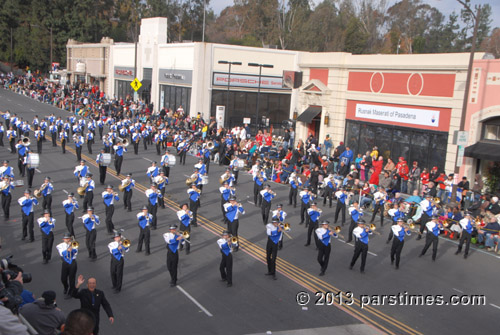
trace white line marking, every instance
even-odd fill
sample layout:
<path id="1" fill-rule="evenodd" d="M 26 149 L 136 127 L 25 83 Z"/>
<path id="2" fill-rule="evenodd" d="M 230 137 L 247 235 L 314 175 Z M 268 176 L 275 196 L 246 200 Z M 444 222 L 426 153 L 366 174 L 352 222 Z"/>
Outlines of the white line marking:
<path id="1" fill-rule="evenodd" d="M 491 306 L 496 308 L 499 309 L 500 309 L 500 306 L 498 306 L 494 304 L 492 304 L 490 303 Z"/>
<path id="2" fill-rule="evenodd" d="M 255 203 L 251 201 L 247 201 L 248 203 L 256 205 L 255 204 Z"/>
<path id="3" fill-rule="evenodd" d="M 19 103 L 16 105 L 21 106 L 23 105 Z"/>
<path id="4" fill-rule="evenodd" d="M 464 293 L 464 292 L 455 288 L 451 288 L 454 290 L 460 293 Z"/>
<path id="5" fill-rule="evenodd" d="M 64 189 L 62 191 L 67 194 L 70 193 Z"/>
<path id="6" fill-rule="evenodd" d="M 43 173 L 38 169 L 36 167 L 35 171 L 39 173 Z"/>
<path id="7" fill-rule="evenodd" d="M 207 316 L 212 317 L 214 316 L 204 307 L 195 299 L 187 292 L 180 286 L 178 284 L 176 287 L 185 295 L 196 305 L 197 305 Z"/>
<path id="8" fill-rule="evenodd" d="M 191 176 L 192 175 L 188 175 L 184 174 L 185 177 L 190 178 Z"/>
<path id="9" fill-rule="evenodd" d="M 30 109 L 30 111 L 35 112 L 35 110 L 34 109 Z"/>
<path id="10" fill-rule="evenodd" d="M 149 161 L 149 162 L 153 162 L 153 161 L 147 158 L 143 157 L 142 156 L 143 159 Z"/>
<path id="11" fill-rule="evenodd" d="M 368 250 L 368 254 L 370 254 L 374 256 L 377 256 L 377 254 L 373 253 L 369 251 Z"/>

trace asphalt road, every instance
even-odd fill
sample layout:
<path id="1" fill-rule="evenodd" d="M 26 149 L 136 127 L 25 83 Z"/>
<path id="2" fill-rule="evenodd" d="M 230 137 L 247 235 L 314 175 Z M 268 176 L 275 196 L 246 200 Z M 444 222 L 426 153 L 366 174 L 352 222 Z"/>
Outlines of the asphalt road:
<path id="1" fill-rule="evenodd" d="M 372 235 L 365 275 L 359 272 L 359 260 L 353 271 L 348 270 L 354 247 L 340 239 L 334 241 L 328 271 L 324 277 L 318 277 L 319 266 L 316 260 L 317 254 L 313 246 L 305 247 L 306 229 L 299 225 L 299 210 L 287 205 L 288 186 L 272 184 L 278 195 L 272 204 L 283 203 L 293 229 L 284 240 L 284 247 L 278 254 L 278 281 L 272 281 L 266 276 L 265 253 L 266 236 L 259 209 L 253 205 L 253 184 L 249 174 L 241 172 L 236 195 L 247 212 L 240 220 L 240 251 L 234 254 L 233 287 L 228 288 L 220 280 L 219 268 L 220 254 L 216 241 L 224 227 L 221 221 L 219 185 L 218 180 L 224 169 L 212 163 L 210 167 L 210 183 L 205 186 L 198 214 L 201 226 L 192 230 L 192 249 L 189 255 L 181 251 L 178 287 L 172 289 L 168 284 L 170 279 L 166 267 L 166 250 L 162 235 L 171 223 L 178 222 L 175 213 L 179 204 L 187 200 L 185 181 L 197 159 L 188 156 L 186 165 L 171 168 L 170 183 L 167 188 L 167 209 L 158 209 L 159 229 L 151 233 L 151 256 L 135 253 L 139 230 L 135 215 L 147 201 L 143 191 L 150 186 L 146 171 L 151 161 L 160 159 L 153 147 L 144 152 L 141 144 L 139 155 L 134 155 L 132 147 L 125 155 L 122 174 L 131 172 L 138 185 L 133 196 L 133 213 L 125 212 L 121 201 L 116 207 L 113 219 L 116 228 L 125 230 L 124 235 L 132 241 L 131 251 L 125 257 L 124 285 L 121 294 L 112 294 L 109 271 L 110 255 L 106 246 L 110 239 L 105 230 L 104 222 L 98 227 L 97 242 L 98 262 L 90 262 L 86 256 L 83 227 L 79 219 L 75 220 L 76 235 L 82 246 L 78 261 L 78 274 L 96 277 L 98 285 L 107 295 L 116 317 L 115 325 L 110 325 L 101 313 L 102 334 L 263 334 L 269 331 L 281 334 L 369 334 L 376 333 L 407 334 L 461 334 L 478 332 L 495 333 L 499 327 L 500 297 L 497 281 L 500 256 L 474 249 L 468 259 L 454 255 L 456 243 L 440 239 L 437 262 L 431 262 L 430 250 L 422 259 L 417 257 L 424 243 L 413 236 L 406 241 L 399 271 L 391 267 L 389 256 L 390 246 L 385 243 L 390 228 L 386 226 L 378 228 L 381 235 Z M 42 264 L 40 231 L 35 228 L 35 243 L 21 241 L 20 209 L 16 200 L 22 196 L 22 188 L 16 188 L 13 193 L 11 219 L 0 223 L 2 242 L 1 256 L 14 254 L 14 261 L 33 274 L 34 280 L 25 286 L 39 297 L 44 290 L 53 289 L 58 293 L 58 304 L 66 313 L 80 306 L 78 300 L 63 300 L 60 279 L 60 261 L 54 246 L 53 258 L 48 265 Z M 77 184 L 72 173 L 76 164 L 72 142 L 63 156 L 60 147 L 54 148 L 48 140 L 44 144 L 39 171 L 35 175 L 34 187 L 38 187 L 46 176 L 51 176 L 54 184 L 53 215 L 56 219 L 55 244 L 60 241 L 65 230 L 62 202 L 66 197 L 66 192 L 76 192 Z M 443 295 L 445 303 L 453 295 L 486 295 L 486 304 L 481 306 L 390 305 L 379 300 L 378 305 L 359 307 L 361 295 L 398 295 Z M 66 117 L 69 113 L 0 88 L 0 111 L 9 110 L 31 121 L 35 114 L 42 117 L 51 113 Z M 97 215 L 104 221 L 104 207 L 100 194 L 104 188 L 97 183 L 94 200 Z M 92 164 L 101 146 L 95 143 L 93 155 L 89 155 L 85 146 L 83 150 L 94 176 L 98 176 L 98 168 Z M 327 307 L 327 301 L 318 300 L 317 291 L 337 293 L 335 303 Z M 0 160 L 9 159 L 17 174 L 16 155 L 10 154 L 6 146 L 0 149 Z M 297 292 L 307 292 L 311 299 L 307 306 L 300 306 L 296 301 Z M 111 168 L 105 181 L 117 187 L 123 175 L 117 177 Z M 324 217 L 332 221 L 333 209 L 321 206 Z M 35 212 L 35 218 L 42 216 L 39 205 Z M 341 293 L 343 304 L 339 307 L 338 298 Z M 350 291 L 355 300 L 348 297 Z M 347 234 L 347 226 L 342 233 Z"/>

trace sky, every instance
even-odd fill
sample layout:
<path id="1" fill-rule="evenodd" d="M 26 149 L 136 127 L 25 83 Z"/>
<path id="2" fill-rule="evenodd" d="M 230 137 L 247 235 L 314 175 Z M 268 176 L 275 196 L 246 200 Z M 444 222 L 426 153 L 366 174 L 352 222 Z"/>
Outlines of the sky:
<path id="1" fill-rule="evenodd" d="M 455 0 L 424 0 L 423 2 L 429 3 L 431 6 L 435 7 L 443 13 L 446 17 L 454 11 L 459 15 L 462 5 Z M 485 4 L 489 3 L 492 8 L 492 13 L 491 17 L 492 21 L 491 28 L 500 27 L 500 1 L 496 0 L 471 0 L 472 5 L 481 4 Z M 233 6 L 234 0 L 210 0 L 210 6 L 214 11 L 218 15 L 226 6 Z M 391 5 L 397 2 L 396 0 L 388 0 L 390 6 Z M 321 2 L 321 0 L 312 0 L 316 4 Z"/>

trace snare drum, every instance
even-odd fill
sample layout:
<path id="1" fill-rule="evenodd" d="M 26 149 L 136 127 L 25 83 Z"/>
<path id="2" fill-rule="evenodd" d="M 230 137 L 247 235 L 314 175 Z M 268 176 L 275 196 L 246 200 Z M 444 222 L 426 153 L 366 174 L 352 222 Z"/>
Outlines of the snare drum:
<path id="1" fill-rule="evenodd" d="M 201 179 L 201 185 L 207 185 L 209 181 L 209 180 L 208 176 L 202 176 Z"/>
<path id="2" fill-rule="evenodd" d="M 40 163 L 39 154 L 37 153 L 30 153 L 27 158 L 27 164 L 28 168 L 38 168 Z"/>
<path id="3" fill-rule="evenodd" d="M 111 163 L 112 157 L 110 153 L 103 153 L 102 160 L 102 165 L 107 166 L 109 166 Z"/>
<path id="4" fill-rule="evenodd" d="M 168 165 L 171 166 L 175 166 L 176 164 L 176 157 L 174 155 L 170 155 L 169 153 L 168 158 Z"/>

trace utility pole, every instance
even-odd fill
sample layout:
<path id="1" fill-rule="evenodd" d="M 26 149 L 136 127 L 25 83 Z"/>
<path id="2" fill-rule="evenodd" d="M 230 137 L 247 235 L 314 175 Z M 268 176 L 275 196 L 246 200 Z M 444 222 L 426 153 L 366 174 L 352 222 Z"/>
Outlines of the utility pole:
<path id="1" fill-rule="evenodd" d="M 466 83 L 463 102 L 461 119 L 460 122 L 460 131 L 465 131 L 465 122 L 467 113 L 467 109 L 473 65 L 476 45 L 477 34 L 481 11 L 481 5 L 477 6 L 477 11 L 475 14 L 472 10 L 466 3 L 461 0 L 457 0 L 471 15 L 475 22 L 474 27 L 468 67 L 467 74 Z M 458 177 L 463 160 L 463 152 L 464 148 L 462 146 L 458 146 L 457 151 L 455 163 L 454 175 L 454 179 L 457 183 L 453 183 L 451 194 L 451 203 L 456 203 L 456 194 L 458 185 Z"/>

